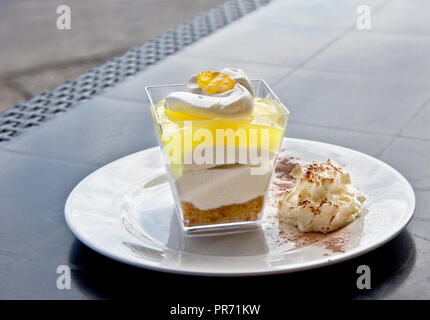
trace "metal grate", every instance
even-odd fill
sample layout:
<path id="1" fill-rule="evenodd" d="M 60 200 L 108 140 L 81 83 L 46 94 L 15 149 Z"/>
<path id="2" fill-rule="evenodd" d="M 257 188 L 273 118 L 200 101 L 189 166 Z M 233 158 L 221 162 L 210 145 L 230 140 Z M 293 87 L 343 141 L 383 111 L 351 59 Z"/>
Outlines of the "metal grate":
<path id="1" fill-rule="evenodd" d="M 80 102 L 96 95 L 106 88 L 112 87 L 126 78 L 139 72 L 192 43 L 204 37 L 262 6 L 270 2 L 272 0 L 231 0 L 181 25 L 174 30 L 167 32 L 158 38 L 147 42 L 141 46 L 130 50 L 118 57 L 112 58 L 102 65 L 60 85 L 51 91 L 47 91 L 7 110 L 0 114 L 0 142 L 9 141 L 20 134 L 72 108 Z"/>

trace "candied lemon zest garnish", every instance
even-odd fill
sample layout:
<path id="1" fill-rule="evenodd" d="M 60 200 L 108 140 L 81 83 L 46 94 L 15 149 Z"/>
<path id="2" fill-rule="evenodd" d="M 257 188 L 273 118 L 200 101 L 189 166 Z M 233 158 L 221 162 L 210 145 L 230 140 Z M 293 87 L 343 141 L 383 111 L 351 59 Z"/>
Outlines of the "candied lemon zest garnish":
<path id="1" fill-rule="evenodd" d="M 207 94 L 216 94 L 224 92 L 230 90 L 235 86 L 236 82 L 228 75 L 224 73 L 213 71 L 204 71 L 197 74 L 197 82 L 200 88 Z"/>

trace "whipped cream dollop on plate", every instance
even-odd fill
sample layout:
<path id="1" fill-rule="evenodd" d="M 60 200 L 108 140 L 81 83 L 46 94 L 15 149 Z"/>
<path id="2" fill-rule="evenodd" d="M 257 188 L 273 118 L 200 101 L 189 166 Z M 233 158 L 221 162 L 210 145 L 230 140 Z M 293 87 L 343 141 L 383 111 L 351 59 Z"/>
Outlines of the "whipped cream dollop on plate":
<path id="1" fill-rule="evenodd" d="M 179 91 L 169 94 L 165 99 L 165 107 L 171 111 L 191 113 L 198 116 L 211 118 L 216 117 L 232 117 L 250 114 L 253 110 L 254 106 L 254 92 L 251 84 L 247 76 L 242 70 L 233 68 L 225 68 L 218 72 L 212 71 L 203 72 L 194 75 L 189 79 L 188 84 L 189 92 L 185 91 Z"/>
<path id="2" fill-rule="evenodd" d="M 295 226 L 302 232 L 310 232 L 310 231 L 327 233 L 343 227 L 356 219 L 359 215 L 362 209 L 365 198 L 356 188 L 351 185 L 350 175 L 343 169 L 331 160 L 324 162 L 316 162 L 303 166 L 297 163 L 291 173 L 296 180 L 296 186 L 282 195 L 279 204 L 278 218 L 282 221 Z"/>

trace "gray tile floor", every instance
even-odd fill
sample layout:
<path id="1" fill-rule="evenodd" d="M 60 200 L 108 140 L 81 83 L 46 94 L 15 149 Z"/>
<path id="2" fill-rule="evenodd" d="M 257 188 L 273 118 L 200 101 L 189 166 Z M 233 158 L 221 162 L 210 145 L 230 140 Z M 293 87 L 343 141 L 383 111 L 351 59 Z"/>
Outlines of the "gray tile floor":
<path id="1" fill-rule="evenodd" d="M 422 107 L 428 96 L 430 87 L 420 83 L 412 83 L 405 85 L 404 79 L 379 77 L 327 71 L 323 72 L 303 69 L 299 69 L 276 85 L 274 89 L 283 101 L 291 105 L 291 121 L 313 125 L 321 125 L 363 132 L 368 132 L 393 135 L 398 133 Z"/>
<path id="2" fill-rule="evenodd" d="M 259 10 L 258 14 L 255 14 L 246 19 L 248 24 L 261 24 L 277 26 L 292 26 L 337 29 L 347 29 L 355 25 L 357 16 L 356 9 L 359 5 L 370 4 L 374 13 L 382 6 L 386 4 L 387 0 L 374 0 L 364 2 L 360 0 L 332 0 L 328 1 L 312 0 L 289 0 L 287 1 L 278 1 L 263 9 Z"/>
<path id="3" fill-rule="evenodd" d="M 57 160 L 88 165 L 96 165 L 100 166 L 118 158 L 145 148 L 155 146 L 157 142 L 152 117 L 147 104 L 140 102 L 117 100 L 104 97 L 97 97 L 68 112 L 57 120 L 53 121 L 48 125 L 34 131 L 23 134 L 19 139 L 9 144 L 5 144 L 5 149 L 12 150 Z"/>
<path id="4" fill-rule="evenodd" d="M 430 122 L 430 102 L 426 100 L 426 102 L 415 114 L 406 125 L 401 132 L 401 135 L 414 138 L 419 138 L 427 140 L 430 140 L 430 131 L 428 126 Z"/>
<path id="5" fill-rule="evenodd" d="M 340 39 L 334 43 L 326 50 L 309 62 L 308 67 L 328 71 L 338 71 L 358 74 L 379 76 L 384 78 L 391 77 L 404 79 L 410 82 L 423 82 L 428 84 L 429 81 L 427 76 L 430 69 L 430 62 L 428 58 L 430 54 L 430 38 L 424 35 L 418 34 L 381 33 L 370 31 L 363 31 L 351 30 Z"/>
<path id="6" fill-rule="evenodd" d="M 8 173 L 2 173 L 0 197 L 7 197 L 8 201 L 0 201 L 0 212 L 12 212 L 17 208 L 16 219 L 4 224 L 0 222 L 0 237 L 5 237 L 6 228 L 20 232 L 15 223 L 25 220 L 25 213 L 35 215 L 30 219 L 59 219 L 62 202 L 75 183 L 93 168 L 128 154 L 156 144 L 144 90 L 145 85 L 185 81 L 188 75 L 202 69 L 235 66 L 243 68 L 253 78 L 265 78 L 292 111 L 287 136 L 328 142 L 365 152 L 390 164 L 407 178 L 415 189 L 417 200 L 415 218 L 401 235 L 375 252 L 328 269 L 291 276 L 247 280 L 250 285 L 274 285 L 279 281 L 290 281 L 292 286 L 305 277 L 321 284 L 321 276 L 336 271 L 342 281 L 336 282 L 330 294 L 339 295 L 335 290 L 346 289 L 339 282 L 351 280 L 350 270 L 359 264 L 368 263 L 381 272 L 371 293 L 366 293 L 347 290 L 342 297 L 361 298 L 430 298 L 428 266 L 430 262 L 430 126 L 430 84 L 428 76 L 430 69 L 430 36 L 429 31 L 430 1 L 367 1 L 372 9 L 372 29 L 359 31 L 355 27 L 357 1 L 319 1 L 276 1 L 191 46 L 89 101 L 82 103 L 73 110 L 0 146 L 0 163 L 8 164 Z M 88 297 L 115 296 L 114 292 L 82 275 L 90 266 L 89 261 L 123 271 L 128 269 L 98 255 L 73 240 L 60 220 L 57 227 L 67 234 L 65 238 L 48 226 L 42 227 L 48 239 L 37 244 L 31 257 L 22 253 L 8 241 L 0 241 L 0 267 L 7 269 L 0 276 L 0 283 L 13 290 L 13 297 L 32 295 L 8 280 L 30 269 L 45 282 L 50 276 L 42 267 L 43 261 L 31 258 L 38 253 L 53 250 L 51 267 L 65 256 L 61 248 L 69 252 L 68 261 L 76 266 L 79 279 L 69 297 Z M 132 270 L 130 276 L 147 275 L 165 281 L 163 276 L 183 284 L 184 278 Z M 43 180 L 23 164 L 22 159 L 34 161 L 33 169 L 42 174 Z M 47 288 L 38 291 L 42 296 L 56 298 L 56 292 Z M 42 186 L 35 195 L 30 193 L 37 183 Z M 31 277 L 31 286 L 36 288 L 39 280 Z M 31 259 L 31 264 L 25 266 L 24 259 Z M 45 199 L 39 199 L 47 192 L 51 195 Z M 49 239 L 60 241 L 56 247 Z M 193 284 L 199 281 L 188 278 Z M 121 288 L 127 285 L 115 283 Z"/>

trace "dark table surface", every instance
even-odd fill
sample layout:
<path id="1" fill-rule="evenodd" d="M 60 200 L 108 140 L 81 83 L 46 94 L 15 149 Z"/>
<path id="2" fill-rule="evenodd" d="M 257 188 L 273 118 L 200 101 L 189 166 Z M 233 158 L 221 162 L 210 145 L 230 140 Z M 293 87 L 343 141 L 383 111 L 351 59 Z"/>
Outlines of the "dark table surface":
<path id="1" fill-rule="evenodd" d="M 196 302 L 206 302 L 215 296 L 216 289 L 225 289 L 226 298 L 252 301 L 280 286 L 288 288 L 283 297 L 318 296 L 341 298 L 430 299 L 430 127 L 430 28 L 429 22 L 430 3 L 426 1 L 368 1 L 372 14 L 372 27 L 369 31 L 356 29 L 357 7 L 361 1 L 296 1 L 276 1 L 250 14 L 110 89 L 36 128 L 0 145 L 0 299 L 86 299 L 120 297 L 154 298 L 174 302 L 186 299 L 182 296 L 183 288 L 196 288 L 188 298 Z M 157 144 L 144 90 L 145 85 L 183 82 L 189 75 L 200 70 L 217 69 L 227 66 L 241 67 L 253 78 L 265 78 L 292 113 L 287 130 L 287 136 L 327 142 L 359 150 L 387 162 L 405 176 L 414 188 L 417 204 L 414 218 L 403 232 L 387 244 L 365 255 L 333 266 L 293 274 L 245 278 L 212 278 L 174 275 L 135 268 L 109 259 L 89 249 L 74 237 L 67 227 L 64 218 L 64 203 L 72 188 L 87 175 L 101 166 L 121 157 Z M 363 264 L 369 265 L 372 271 L 372 290 L 356 289 L 357 267 Z M 58 265 L 69 265 L 72 271 L 71 290 L 59 290 L 56 285 Z"/>

